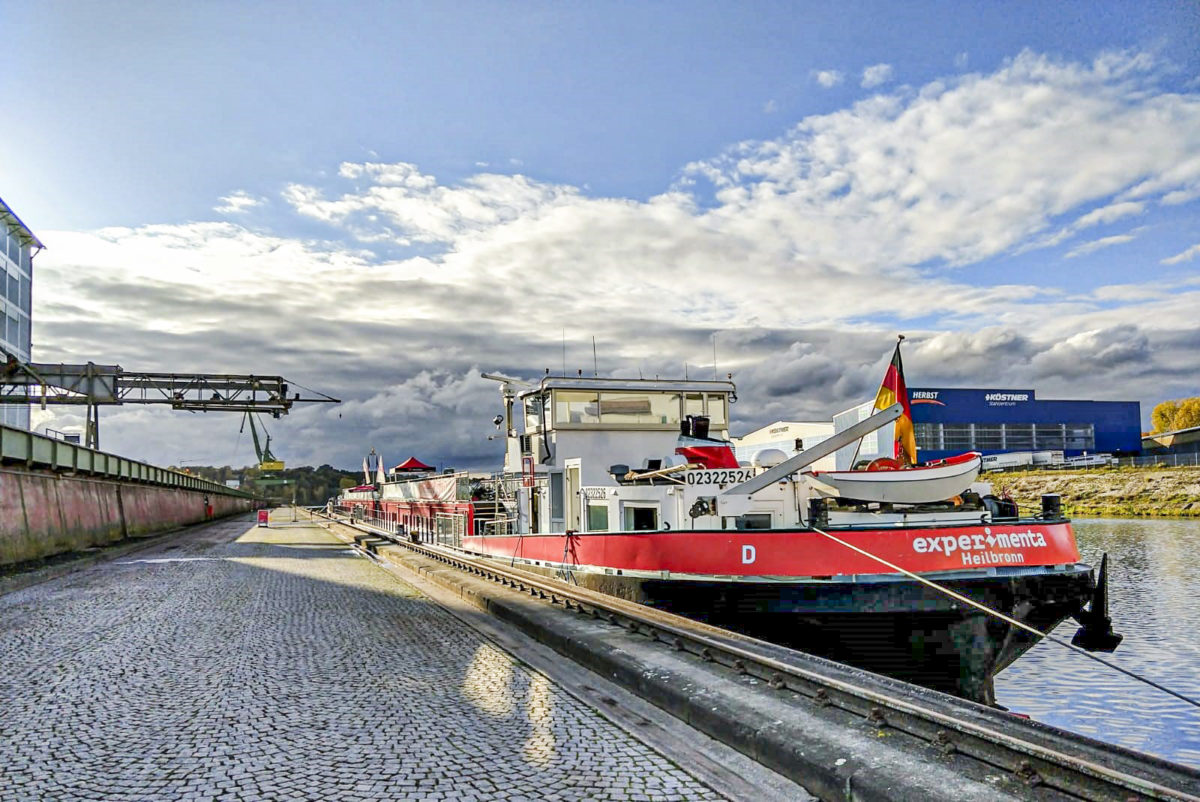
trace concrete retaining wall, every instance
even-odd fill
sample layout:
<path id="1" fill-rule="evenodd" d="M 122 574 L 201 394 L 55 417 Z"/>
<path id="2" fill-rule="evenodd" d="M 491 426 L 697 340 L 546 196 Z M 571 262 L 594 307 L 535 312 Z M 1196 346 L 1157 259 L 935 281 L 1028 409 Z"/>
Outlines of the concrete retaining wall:
<path id="1" fill-rule="evenodd" d="M 211 519 L 248 511 L 254 503 L 249 499 L 178 487 L 165 487 L 80 476 L 70 476 L 50 471 L 0 469 L 0 566 L 116 542 L 128 537 L 148 535 Z"/>

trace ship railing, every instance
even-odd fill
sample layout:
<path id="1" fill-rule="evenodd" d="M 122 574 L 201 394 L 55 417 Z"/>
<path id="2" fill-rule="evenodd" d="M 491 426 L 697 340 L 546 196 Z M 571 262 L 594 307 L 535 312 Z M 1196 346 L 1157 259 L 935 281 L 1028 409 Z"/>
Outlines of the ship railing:
<path id="1" fill-rule="evenodd" d="M 434 527 L 434 542 L 439 545 L 456 547 L 461 547 L 462 538 L 466 533 L 466 524 L 467 516 L 460 513 L 436 513 Z"/>
<path id="2" fill-rule="evenodd" d="M 383 517 L 377 514 L 364 512 L 357 519 L 365 524 L 378 529 L 387 529 L 387 523 Z"/>
<path id="3" fill-rule="evenodd" d="M 548 478 L 545 474 L 532 476 L 520 473 L 506 473 L 500 472 L 493 475 L 490 481 L 497 489 L 502 500 L 515 500 L 520 489 L 524 488 L 545 486 L 548 482 Z"/>
<path id="4" fill-rule="evenodd" d="M 358 522 L 392 534 L 406 534 L 406 529 L 394 514 L 385 513 L 381 514 L 375 511 L 368 510 L 364 505 L 346 504 L 331 504 L 326 507 L 327 513 L 335 516 L 348 518 L 352 522 Z"/>
<path id="5" fill-rule="evenodd" d="M 505 481 L 503 472 L 496 472 L 479 481 L 479 486 L 486 491 L 487 495 L 482 501 L 510 501 L 515 499 L 515 486 Z"/>
<path id="6" fill-rule="evenodd" d="M 477 534 L 482 536 L 497 535 L 505 535 L 513 533 L 516 529 L 516 516 L 486 520 L 481 520 L 476 522 Z"/>

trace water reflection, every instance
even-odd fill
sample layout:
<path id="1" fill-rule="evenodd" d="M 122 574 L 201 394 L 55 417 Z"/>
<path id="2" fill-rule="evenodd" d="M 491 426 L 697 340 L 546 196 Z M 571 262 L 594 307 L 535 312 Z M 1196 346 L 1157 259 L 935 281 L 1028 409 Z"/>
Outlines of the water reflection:
<path id="1" fill-rule="evenodd" d="M 1078 520 L 1075 529 L 1083 560 L 1097 566 L 1103 551 L 1110 554 L 1110 610 L 1115 630 L 1126 638 L 1114 655 L 1100 655 L 1127 669 L 1146 676 L 1191 698 L 1200 699 L 1200 560 L 1200 520 Z M 1003 705 L 1044 722 L 1200 768 L 1200 710 L 1148 686 L 1055 645 L 1042 642 L 996 678 L 997 699 Z M 1069 641 L 1078 625 L 1070 619 L 1054 631 L 1056 635 Z"/>

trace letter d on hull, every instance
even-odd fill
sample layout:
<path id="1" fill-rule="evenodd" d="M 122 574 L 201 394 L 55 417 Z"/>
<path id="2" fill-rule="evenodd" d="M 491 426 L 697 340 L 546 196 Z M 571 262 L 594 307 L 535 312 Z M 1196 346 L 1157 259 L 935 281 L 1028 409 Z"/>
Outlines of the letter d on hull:
<path id="1" fill-rule="evenodd" d="M 752 545 L 742 545 L 742 555 L 741 559 L 743 564 L 751 564 L 755 562 L 756 558 L 756 548 Z"/>

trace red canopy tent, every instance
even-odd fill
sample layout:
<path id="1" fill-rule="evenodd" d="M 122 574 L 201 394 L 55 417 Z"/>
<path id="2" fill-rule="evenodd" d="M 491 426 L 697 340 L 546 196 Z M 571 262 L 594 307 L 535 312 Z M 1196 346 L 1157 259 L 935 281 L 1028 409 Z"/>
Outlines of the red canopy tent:
<path id="1" fill-rule="evenodd" d="M 391 473 L 402 473 L 409 472 L 413 473 L 420 472 L 427 472 L 435 470 L 435 468 L 424 463 L 414 457 L 410 457 L 403 462 L 392 469 Z"/>

